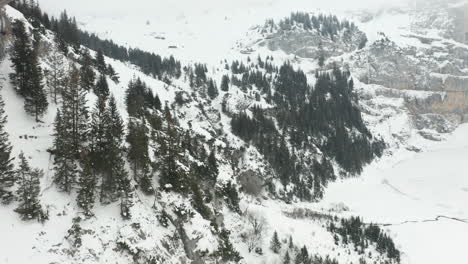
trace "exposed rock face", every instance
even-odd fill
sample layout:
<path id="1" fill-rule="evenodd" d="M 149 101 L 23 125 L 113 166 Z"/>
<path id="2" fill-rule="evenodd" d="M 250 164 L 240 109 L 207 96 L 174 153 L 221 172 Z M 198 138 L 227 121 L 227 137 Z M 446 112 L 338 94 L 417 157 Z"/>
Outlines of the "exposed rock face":
<path id="1" fill-rule="evenodd" d="M 313 31 L 297 30 L 285 31 L 279 30 L 263 36 L 263 40 L 256 43 L 260 46 L 267 47 L 271 50 L 279 50 L 307 59 L 317 60 L 321 52 L 325 54 L 326 58 L 332 58 L 331 62 L 340 64 L 344 63 L 361 82 L 368 84 L 375 84 L 389 88 L 384 96 L 404 98 L 408 109 L 414 116 L 415 127 L 419 129 L 429 128 L 442 133 L 451 130 L 460 122 L 468 122 L 468 47 L 463 43 L 468 43 L 468 4 L 457 4 L 450 1 L 420 1 L 409 7 L 389 11 L 398 16 L 404 15 L 410 18 L 406 27 L 402 29 L 400 34 L 393 32 L 389 38 L 384 33 L 380 33 L 380 38 L 362 49 L 358 47 L 361 40 L 367 37 L 358 29 L 347 35 L 335 39 L 325 38 Z M 380 14 L 365 13 L 359 15 L 361 23 L 372 23 Z M 435 122 L 433 127 L 428 120 Z M 413 94 L 419 92 L 419 97 Z"/>
<path id="2" fill-rule="evenodd" d="M 345 53 L 357 50 L 359 43 L 363 42 L 365 38 L 365 34 L 358 30 L 350 32 L 334 39 L 322 36 L 315 31 L 307 31 L 303 30 L 291 31 L 283 31 L 281 30 L 270 35 L 263 41 L 258 44 L 261 46 L 266 46 L 271 50 L 282 50 L 289 54 L 294 54 L 303 58 L 317 59 L 320 55 L 321 51 L 326 58 L 335 56 L 339 56 Z M 321 50 L 320 46 L 324 47 L 322 51 Z"/>
<path id="3" fill-rule="evenodd" d="M 468 44 L 468 4 L 465 3 L 464 5 L 455 7 L 450 9 L 450 14 L 454 17 L 455 25 L 454 39 L 459 42 L 463 42 Z"/>

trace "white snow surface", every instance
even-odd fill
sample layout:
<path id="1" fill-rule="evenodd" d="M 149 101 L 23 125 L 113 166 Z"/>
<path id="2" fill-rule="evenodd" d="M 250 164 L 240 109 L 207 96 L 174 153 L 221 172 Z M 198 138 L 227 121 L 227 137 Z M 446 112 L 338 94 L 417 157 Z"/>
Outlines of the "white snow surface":
<path id="1" fill-rule="evenodd" d="M 429 264 L 446 263 L 461 264 L 465 263 L 468 255 L 466 251 L 466 238 L 468 234 L 468 180 L 466 166 L 466 159 L 468 155 L 468 125 L 462 125 L 452 134 L 445 141 L 431 144 L 422 152 L 418 153 L 402 150 L 389 157 L 388 156 L 366 168 L 361 177 L 338 182 L 330 185 L 321 204 L 325 206 L 343 203 L 350 209 L 345 214 L 362 216 L 368 222 L 387 224 L 396 242 L 404 252 L 404 263 L 415 264 L 424 263 Z"/>
<path id="2" fill-rule="evenodd" d="M 289 219 L 283 212 L 301 208 L 329 211 L 344 208 L 334 213 L 344 216 L 362 216 L 366 222 L 385 224 L 402 252 L 404 264 L 465 264 L 468 257 L 466 249 L 468 233 L 468 177 L 465 163 L 468 156 L 468 125 L 463 125 L 441 142 L 432 142 L 422 139 L 412 127 L 402 99 L 376 97 L 371 100 L 373 104 L 384 106 L 378 114 L 365 117 L 373 132 L 381 135 L 389 142 L 391 151 L 365 169 L 363 175 L 358 178 L 342 180 L 329 186 L 323 201 L 317 204 L 300 204 L 286 205 L 280 202 L 253 200 L 243 197 L 242 210 L 251 210 L 265 216 L 268 223 L 263 244 L 266 249 L 272 234 L 276 229 L 283 240 L 291 233 L 299 246 L 306 245 L 317 253 L 329 254 L 344 263 L 357 263 L 359 255 L 347 255 L 346 249 L 334 247 L 333 238 L 321 224 L 305 219 Z M 39 0 L 45 10 L 56 14 L 64 9 L 75 15 L 83 28 L 122 44 L 157 52 L 164 55 L 173 54 L 184 61 L 203 61 L 214 67 L 223 59 L 245 58 L 239 53 L 236 44 L 252 26 L 263 23 L 268 18 L 282 18 L 292 11 L 334 11 L 342 16 L 350 6 L 335 7 L 337 0 L 327 1 L 322 7 L 313 1 L 252 0 L 230 1 L 205 0 L 201 1 L 137 0 L 131 2 L 118 0 Z M 21 222 L 11 206 L 0 206 L 0 233 L 4 239 L 0 239 L 0 263 L 67 263 L 68 259 L 53 251 L 60 249 L 59 243 L 66 243 L 64 237 L 77 210 L 74 199 L 57 192 L 54 187 L 50 187 L 52 176 L 47 148 L 52 145 L 52 126 L 56 106 L 51 105 L 42 125 L 37 126 L 24 112 L 21 98 L 16 95 L 8 83 L 9 61 L 1 63 L 2 95 L 6 102 L 6 111 L 9 115 L 7 128 L 16 156 L 22 149 L 30 159 L 32 165 L 45 170 L 42 197 L 51 208 L 51 220 L 44 224 Z M 114 253 L 111 248 L 103 246 L 113 241 L 118 235 L 131 236 L 131 228 L 122 221 L 115 206 L 97 207 L 95 220 L 88 222 L 85 227 L 95 229 L 97 235 L 84 237 L 85 250 L 91 249 L 102 255 L 99 263 L 131 263 Z M 126 84 L 135 75 L 144 79 L 164 101 L 173 102 L 174 90 L 163 83 L 145 76 L 128 65 L 107 58 L 121 77 L 120 85 L 112 84 L 111 91 L 116 98 L 120 109 L 124 109 L 124 93 Z M 404 15 L 393 15 L 384 12 L 378 23 L 362 25 L 365 33 L 383 31 L 403 46 L 409 42 L 400 35 L 408 33 L 409 18 Z M 264 258 L 248 253 L 239 235 L 247 229 L 245 222 L 234 214 L 226 213 L 226 225 L 233 230 L 232 239 L 236 247 L 246 259 L 244 263 L 277 263 L 280 259 L 269 251 Z M 136 206 L 134 214 L 154 238 L 143 243 L 160 244 L 159 238 L 169 236 L 173 230 L 164 230 L 150 213 L 152 202 L 143 200 Z M 198 246 L 212 251 L 216 244 L 207 231 L 207 222 L 197 216 L 187 230 L 192 237 L 203 237 Z M 209 135 L 206 124 L 194 122 L 197 133 Z M 368 7 L 386 1 L 350 1 Z M 221 166 L 221 180 L 230 180 L 229 169 Z M 416 153 L 403 148 L 403 144 L 420 148 L 422 152 Z M 357 86 L 370 93 L 376 88 L 357 83 Z M 196 113 L 186 109 L 189 119 L 196 120 Z M 88 263 L 96 263 L 92 253 L 88 251 Z M 404 143 L 394 138 L 394 134 L 405 137 Z M 176 197 L 164 197 L 165 202 L 177 201 Z M 227 126 L 229 122 L 223 115 L 221 126 Z M 22 17 L 9 8 L 9 15 Z M 181 120 L 182 127 L 192 120 Z M 38 138 L 24 139 L 24 134 Z M 282 59 L 288 55 L 275 53 Z M 175 264 L 177 255 L 172 256 Z M 126 119 L 125 111 L 120 111 Z"/>

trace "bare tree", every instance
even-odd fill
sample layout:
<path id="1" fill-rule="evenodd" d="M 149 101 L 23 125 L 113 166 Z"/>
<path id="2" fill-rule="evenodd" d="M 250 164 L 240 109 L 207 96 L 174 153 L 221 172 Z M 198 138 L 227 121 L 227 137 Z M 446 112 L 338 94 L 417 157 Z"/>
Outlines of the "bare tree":
<path id="1" fill-rule="evenodd" d="M 263 234 L 264 231 L 266 227 L 266 221 L 264 217 L 254 213 L 255 212 L 247 212 L 247 220 L 249 225 L 249 229 L 247 232 L 245 237 L 247 246 L 248 246 L 249 253 L 257 247 L 262 244 Z"/>

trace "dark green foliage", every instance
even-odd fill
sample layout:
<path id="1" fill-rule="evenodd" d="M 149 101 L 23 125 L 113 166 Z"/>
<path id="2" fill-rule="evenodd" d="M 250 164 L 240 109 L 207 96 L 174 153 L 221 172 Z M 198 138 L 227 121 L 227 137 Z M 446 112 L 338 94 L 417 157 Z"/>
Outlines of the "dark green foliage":
<path id="1" fill-rule="evenodd" d="M 213 180 L 212 181 L 216 182 L 216 179 L 218 175 L 218 167 L 217 163 L 216 152 L 214 148 L 210 153 L 207 159 L 207 163 L 209 174 L 209 178 Z"/>
<path id="2" fill-rule="evenodd" d="M 208 82 L 208 86 L 207 91 L 208 95 L 211 99 L 215 99 L 218 95 L 219 94 L 217 86 L 215 82 L 211 79 Z"/>
<path id="3" fill-rule="evenodd" d="M 120 82 L 120 78 L 118 74 L 114 69 L 111 64 L 108 64 L 107 69 L 107 73 L 108 75 L 114 83 L 118 84 Z"/>
<path id="4" fill-rule="evenodd" d="M 17 198 L 20 204 L 15 210 L 16 212 L 20 214 L 23 220 L 29 220 L 36 219 L 42 222 L 48 219 L 47 212 L 44 211 L 40 203 L 39 197 L 40 191 L 40 180 L 43 176 L 43 171 L 36 169 L 31 168 L 26 158 L 22 152 L 19 156 L 20 163 L 19 167 L 16 173 L 18 187 L 17 192 Z"/>
<path id="5" fill-rule="evenodd" d="M 14 1 L 9 4 L 24 14 L 29 19 L 36 21 L 37 28 L 41 23 L 46 28 L 53 31 L 57 34 L 57 42 L 65 54 L 68 52 L 68 45 L 71 45 L 75 50 L 79 50 L 79 45 L 82 45 L 90 49 L 98 51 L 101 50 L 102 54 L 111 58 L 122 61 L 128 61 L 137 66 L 146 74 L 162 79 L 166 76 L 178 78 L 181 76 L 181 66 L 180 62 L 175 60 L 174 57 L 164 58 L 156 54 L 138 49 L 124 47 L 115 43 L 111 40 L 106 40 L 99 38 L 95 33 L 89 33 L 78 28 L 76 20 L 68 16 L 66 12 L 63 12 L 58 19 L 50 16 L 42 11 L 37 4 L 31 5 L 23 1 Z M 101 60 L 99 71 L 103 74 L 108 74 L 106 65 L 104 68 Z"/>
<path id="6" fill-rule="evenodd" d="M 154 192 L 151 180 L 150 163 L 148 150 L 149 146 L 148 130 L 145 124 L 143 124 L 138 121 L 134 120 L 130 120 L 128 124 L 128 132 L 126 140 L 129 145 L 127 155 L 128 161 L 130 162 L 130 166 L 133 172 L 134 179 L 138 182 L 140 186 L 145 193 L 150 194 Z"/>
<path id="7" fill-rule="evenodd" d="M 82 245 L 82 236 L 83 230 L 80 224 L 81 220 L 81 218 L 79 217 L 75 217 L 72 221 L 73 223 L 71 227 L 68 231 L 68 233 L 66 237 L 67 239 L 70 243 L 72 247 L 76 248 L 80 248 Z"/>
<path id="8" fill-rule="evenodd" d="M 286 251 L 286 253 L 283 259 L 283 264 L 291 264 L 291 259 L 288 251 Z"/>
<path id="9" fill-rule="evenodd" d="M 88 140 L 89 126 L 89 115 L 87 106 L 86 93 L 87 93 L 80 84 L 80 72 L 76 67 L 72 67 L 69 74 L 67 85 L 62 94 L 63 99 L 62 110 L 63 117 L 66 121 L 70 139 L 72 142 L 72 149 L 76 158 L 85 146 L 86 141 Z"/>
<path id="10" fill-rule="evenodd" d="M 103 75 L 107 74 L 107 65 L 105 61 L 104 55 L 102 49 L 98 49 L 97 54 L 96 52 L 95 65 L 96 69 L 98 70 L 101 75 Z"/>
<path id="11" fill-rule="evenodd" d="M 301 250 L 297 252 L 295 260 L 295 264 L 310 264 L 312 263 L 309 257 L 309 254 L 307 249 L 304 245 L 304 247 L 300 249 Z"/>
<path id="12" fill-rule="evenodd" d="M 11 81 L 17 92 L 25 98 L 25 103 L 24 108 L 27 113 L 35 117 L 36 121 L 39 122 L 39 118 L 46 112 L 48 106 L 47 97 L 43 87 L 42 72 L 38 59 L 38 55 L 31 42 L 31 37 L 27 34 L 24 23 L 17 19 L 13 24 L 12 30 L 14 38 L 11 60 L 15 71 L 10 76 Z"/>
<path id="13" fill-rule="evenodd" d="M 233 211 L 237 213 L 241 213 L 239 206 L 239 202 L 240 200 L 238 192 L 236 187 L 232 182 L 228 182 L 217 188 L 217 195 L 224 198 L 229 208 Z"/>
<path id="14" fill-rule="evenodd" d="M 8 138 L 8 134 L 5 130 L 5 126 L 7 121 L 7 117 L 4 110 L 5 105 L 1 95 L 0 96 L 0 202 L 5 203 L 9 203 L 13 198 L 13 193 L 8 189 L 13 186 L 14 182 L 13 159 L 11 156 L 12 147 Z"/>
<path id="15" fill-rule="evenodd" d="M 87 91 L 89 91 L 95 87 L 96 75 L 93 68 L 93 59 L 89 53 L 89 51 L 85 49 L 80 59 L 81 66 L 80 71 L 80 83 L 83 89 Z"/>
<path id="16" fill-rule="evenodd" d="M 197 179 L 192 178 L 191 181 L 192 200 L 192 204 L 195 210 L 204 218 L 208 220 L 210 220 L 212 216 L 212 212 L 206 204 L 204 200 L 204 195 L 200 189 L 200 188 L 196 180 Z"/>
<path id="17" fill-rule="evenodd" d="M 221 83 L 221 90 L 226 92 L 229 91 L 230 80 L 228 75 L 223 75 Z"/>
<path id="18" fill-rule="evenodd" d="M 275 231 L 273 235 L 272 239 L 270 243 L 270 248 L 274 253 L 278 254 L 281 248 L 281 243 L 278 237 L 278 235 L 276 231 Z"/>
<path id="19" fill-rule="evenodd" d="M 220 258 L 223 262 L 227 262 L 231 261 L 235 263 L 239 262 L 242 258 L 240 256 L 239 252 L 236 251 L 233 246 L 229 239 L 230 233 L 227 229 L 222 229 L 219 235 L 219 240 L 220 238 L 218 249 L 215 255 Z"/>
<path id="20" fill-rule="evenodd" d="M 153 94 L 152 90 L 142 81 L 138 78 L 132 80 L 129 84 L 126 93 L 126 101 L 127 109 L 129 116 L 141 119 L 148 116 L 147 114 L 147 110 L 161 110 L 161 102 L 158 96 Z"/>
<path id="21" fill-rule="evenodd" d="M 387 257 L 398 262 L 400 261 L 400 251 L 396 247 L 392 239 L 385 232 L 381 230 L 379 226 L 372 224 L 366 224 L 358 217 L 352 217 L 349 219 L 341 219 L 338 226 L 331 222 L 327 228 L 332 232 L 340 235 L 343 243 L 353 243 L 355 247 L 359 247 L 362 249 L 367 248 L 368 243 L 375 243 L 377 249 L 380 254 L 387 254 Z"/>
<path id="22" fill-rule="evenodd" d="M 47 110 L 48 106 L 47 96 L 43 84 L 43 79 L 42 70 L 39 63 L 36 51 L 33 51 L 28 61 L 29 69 L 27 73 L 28 74 L 27 89 L 26 93 L 24 94 L 25 98 L 25 103 L 24 107 L 26 112 L 31 115 L 35 117 L 36 122 L 40 122 L 39 118 L 43 116 Z"/>
<path id="23" fill-rule="evenodd" d="M 290 17 L 284 19 L 279 22 L 279 25 L 282 30 L 291 30 L 293 26 L 297 25 L 301 26 L 304 30 L 315 30 L 319 32 L 322 36 L 333 38 L 338 36 L 342 31 L 354 31 L 358 29 L 355 24 L 347 20 L 340 21 L 336 16 L 330 15 L 318 14 L 320 15 L 311 15 L 308 13 L 301 12 L 291 13 Z M 274 22 L 270 20 L 266 24 L 273 24 Z"/>
<path id="24" fill-rule="evenodd" d="M 63 117 L 61 112 L 58 109 L 54 125 L 55 130 L 54 147 L 54 166 L 55 174 L 54 181 L 58 186 L 60 190 L 70 193 L 74 183 L 75 183 L 75 178 L 77 171 L 77 166 L 75 162 L 75 152 L 74 152 L 72 139 L 70 136 L 69 124 L 68 120 Z"/>
<path id="25" fill-rule="evenodd" d="M 84 157 L 82 163 L 82 169 L 80 172 L 78 183 L 79 187 L 77 198 L 77 204 L 84 212 L 85 216 L 93 216 L 92 209 L 94 207 L 95 199 L 96 180 L 96 176 L 94 172 L 93 167 L 88 157 Z"/>
<path id="26" fill-rule="evenodd" d="M 55 176 L 54 181 L 59 187 L 63 191 L 70 193 L 74 183 L 78 169 L 76 162 L 80 154 L 85 147 L 88 137 L 89 130 L 88 119 L 88 112 L 86 104 L 86 91 L 81 88 L 80 83 L 80 74 L 77 68 L 72 67 L 69 75 L 67 84 L 62 92 L 63 103 L 60 110 L 57 113 L 54 125 L 55 126 L 54 151 L 54 164 Z"/>
<path id="27" fill-rule="evenodd" d="M 100 75 L 97 80 L 96 84 L 94 88 L 94 93 L 99 97 L 108 97 L 110 92 L 109 91 L 109 86 L 107 81 L 107 77 L 104 75 Z"/>
<path id="28" fill-rule="evenodd" d="M 33 52 L 31 40 L 29 36 L 26 31 L 24 23 L 20 20 L 15 20 L 12 26 L 12 32 L 14 39 L 12 47 L 11 60 L 13 65 L 14 73 L 10 74 L 10 78 L 12 83 L 16 90 L 20 95 L 25 96 L 29 94 L 30 86 L 29 88 L 28 77 L 31 70 L 29 65 L 32 52 Z"/>

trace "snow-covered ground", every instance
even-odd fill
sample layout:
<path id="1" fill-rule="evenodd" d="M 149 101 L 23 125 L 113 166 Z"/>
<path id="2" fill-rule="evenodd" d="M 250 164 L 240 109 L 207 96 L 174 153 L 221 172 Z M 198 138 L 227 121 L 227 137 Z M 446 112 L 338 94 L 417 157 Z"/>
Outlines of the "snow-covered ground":
<path id="1" fill-rule="evenodd" d="M 343 202 L 350 210 L 346 214 L 363 216 L 366 222 L 373 222 L 387 225 L 404 254 L 405 263 L 412 264 L 438 264 L 442 263 L 461 264 L 466 263 L 468 256 L 467 249 L 468 225 L 468 172 L 467 168 L 468 146 L 468 124 L 458 128 L 446 141 L 435 143 L 420 154 L 403 150 L 391 157 L 387 157 L 366 168 L 363 174 L 360 178 L 341 181 L 333 184 L 328 189 L 322 204 L 335 204 Z"/>
<path id="2" fill-rule="evenodd" d="M 465 163 L 468 156 L 468 125 L 463 125 L 443 142 L 414 142 L 416 147 L 421 147 L 425 151 L 418 153 L 401 149 L 366 168 L 361 178 L 344 180 L 330 185 L 322 202 L 316 205 L 306 205 L 315 208 L 327 208 L 343 203 L 350 209 L 341 214 L 363 216 L 366 222 L 374 222 L 387 226 L 403 253 L 403 264 L 466 264 L 468 229 L 468 175 Z M 225 58 L 237 58 L 241 56 L 236 48 L 236 41 L 243 38 L 250 27 L 262 23 L 268 18 L 284 17 L 292 11 L 315 11 L 320 9 L 328 13 L 332 9 L 339 14 L 351 6 L 355 8 L 375 6 L 387 1 L 351 1 L 349 5 L 333 8 L 339 0 L 324 1 L 320 4 L 307 0 L 252 0 L 232 1 L 206 0 L 201 1 L 137 0 L 131 2 L 119 0 L 39 0 L 45 10 L 57 14 L 64 8 L 77 17 L 83 28 L 120 43 L 164 54 L 172 54 L 185 61 L 202 61 L 214 66 Z M 16 239 L 0 239 L 0 263 L 44 263 L 50 259 L 44 253 L 50 244 L 63 242 L 63 235 L 70 226 L 71 211 L 69 217 L 53 217 L 45 228 L 36 223 L 30 224 L 19 222 L 11 207 L 0 208 L 1 220 L 9 225 L 0 225 L 0 234 Z M 270 201 L 262 204 L 244 206 L 263 214 L 269 221 L 264 243 L 266 247 L 273 231 L 277 230 L 283 240 L 289 234 L 293 234 L 299 245 L 305 244 L 317 252 L 336 256 L 344 250 L 331 253 L 333 243 L 331 235 L 318 226 L 285 217 L 283 212 L 294 207 Z M 7 77 L 5 73 L 2 94 L 7 99 L 7 113 L 21 113 L 9 119 L 8 130 L 11 134 L 12 143 L 16 146 L 22 146 L 32 159 L 33 165 L 48 171 L 50 162 L 46 149 L 52 142 L 52 126 L 42 127 L 32 127 L 33 121 L 23 113 L 21 102 L 7 84 Z M 128 69 L 126 64 L 110 61 L 121 77 L 122 83 L 110 88 L 123 109 L 124 88 L 133 75 L 141 76 L 163 99 L 172 101 L 174 94 L 161 83 Z M 384 14 L 378 22 L 363 28 L 372 38 L 372 32 L 384 31 L 394 39 L 409 22 L 407 17 Z M 59 201 L 51 211 L 56 215 L 64 208 L 69 208 L 69 199 L 52 190 L 44 193 L 48 201 Z M 90 226 L 102 226 L 114 224 L 117 217 L 115 208 L 99 209 L 100 224 L 90 222 Z M 392 136 L 391 125 L 411 131 L 404 115 L 396 115 L 388 126 L 388 136 Z M 52 106 L 47 116 L 47 124 L 51 124 L 55 111 Z M 226 221 L 233 226 L 240 225 L 233 216 Z M 358 257 L 353 255 L 343 261 L 357 261 Z M 390 105 L 388 98 L 374 98 Z M 2 64 L 2 74 L 10 67 L 6 64 Z M 20 138 L 24 133 L 38 138 Z M 257 259 L 251 258 L 248 263 L 256 263 Z M 113 260 L 110 253 L 105 260 Z M 399 104 L 403 105 L 402 100 L 395 99 Z M 18 153 L 19 148 L 15 147 L 14 152 Z M 388 24 L 396 19 L 397 23 Z M 48 239 L 41 240 L 43 235 Z M 385 128 L 388 124 L 380 124 Z M 46 228 L 47 234 L 42 233 Z"/>

